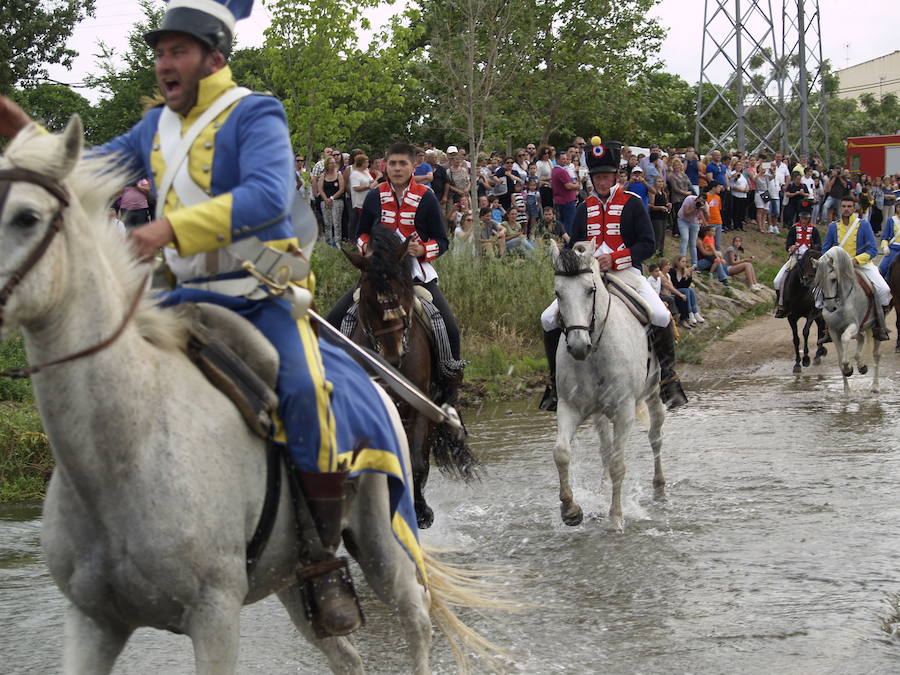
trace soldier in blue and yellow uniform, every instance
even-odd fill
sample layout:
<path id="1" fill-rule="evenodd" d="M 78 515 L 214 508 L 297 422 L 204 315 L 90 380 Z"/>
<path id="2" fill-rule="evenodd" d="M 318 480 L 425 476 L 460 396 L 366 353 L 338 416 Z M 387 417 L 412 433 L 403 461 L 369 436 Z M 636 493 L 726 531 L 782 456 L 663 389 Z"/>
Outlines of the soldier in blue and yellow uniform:
<path id="1" fill-rule="evenodd" d="M 331 564 L 340 541 L 344 481 L 348 473 L 338 460 L 361 448 L 353 422 L 336 426 L 331 405 L 346 405 L 347 394 L 333 394 L 331 380 L 349 384 L 344 388 L 364 397 L 369 380 L 357 365 L 333 347 L 319 344 L 307 317 L 294 318 L 290 300 L 267 293 L 268 287 L 242 269 L 242 264 L 256 249 L 297 260 L 288 252 L 297 245 L 289 214 L 293 193 L 293 154 L 283 107 L 277 99 L 237 87 L 227 64 L 236 20 L 249 15 L 253 0 L 172 0 L 159 27 L 144 37 L 154 50 L 157 82 L 165 103 L 152 109 L 129 131 L 94 152 L 115 153 L 137 174 L 151 176 L 158 202 L 154 220 L 129 232 L 137 254 L 147 260 L 161 247 L 178 284 L 166 297 L 164 303 L 208 302 L 227 307 L 252 322 L 275 346 L 281 358 L 277 384 L 280 424 L 274 435 L 287 446 L 297 483 L 304 493 L 324 550 L 332 557 L 300 571 L 320 628 L 330 635 L 346 634 L 358 628 L 362 620 L 355 597 L 337 565 Z M 389 448 L 396 443 L 386 411 L 381 405 L 378 419 L 369 406 L 365 447 Z M 24 111 L 0 96 L 0 133 L 11 136 L 30 121 Z M 414 533 L 406 532 L 407 550 L 416 547 Z"/>

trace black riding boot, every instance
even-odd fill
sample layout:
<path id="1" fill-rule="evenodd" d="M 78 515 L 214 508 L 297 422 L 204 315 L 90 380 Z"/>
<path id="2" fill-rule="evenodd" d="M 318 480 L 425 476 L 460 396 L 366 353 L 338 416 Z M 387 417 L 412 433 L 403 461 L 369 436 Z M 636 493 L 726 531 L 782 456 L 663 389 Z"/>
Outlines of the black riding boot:
<path id="1" fill-rule="evenodd" d="M 556 411 L 558 402 L 555 379 L 556 375 L 556 356 L 559 340 L 562 334 L 562 330 L 557 328 L 543 333 L 545 350 L 549 368 L 550 383 L 546 387 L 539 408 L 546 411 Z"/>
<path id="2" fill-rule="evenodd" d="M 832 339 L 830 335 L 830 331 L 826 323 L 820 336 L 817 341 L 817 346 L 820 346 L 824 344 L 832 342 Z"/>
<path id="3" fill-rule="evenodd" d="M 319 559 L 312 560 L 307 558 L 297 574 L 311 611 L 313 625 L 320 636 L 337 636 L 349 634 L 362 626 L 363 618 L 350 578 L 345 558 L 337 558 L 334 554 L 341 542 L 344 489 L 347 472 L 325 473 L 307 472 L 295 470 L 295 475 L 301 487 L 305 498 L 323 549 Z"/>
<path id="4" fill-rule="evenodd" d="M 686 404 L 688 400 L 682 389 L 679 379 L 674 369 L 675 357 L 675 346 L 671 323 L 666 327 L 651 326 L 651 336 L 653 347 L 660 365 L 660 397 L 667 408 L 673 408 Z"/>
<path id="5" fill-rule="evenodd" d="M 887 341 L 890 339 L 888 331 L 886 327 L 885 315 L 890 311 L 892 305 L 879 306 L 876 299 L 876 312 L 877 324 L 873 329 L 873 338 L 878 341 Z"/>
<path id="6" fill-rule="evenodd" d="M 783 300 L 782 296 L 783 292 L 783 288 L 777 291 L 776 305 L 775 307 L 774 318 L 786 318 L 786 312 L 783 305 Z"/>

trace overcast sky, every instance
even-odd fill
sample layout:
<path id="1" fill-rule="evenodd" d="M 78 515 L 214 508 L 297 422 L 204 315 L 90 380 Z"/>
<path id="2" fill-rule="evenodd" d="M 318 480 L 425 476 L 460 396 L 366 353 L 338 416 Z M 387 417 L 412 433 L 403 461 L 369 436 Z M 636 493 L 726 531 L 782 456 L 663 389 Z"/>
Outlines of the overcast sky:
<path id="1" fill-rule="evenodd" d="M 867 0 L 855 3 L 842 0 L 819 0 L 823 57 L 831 60 L 834 68 L 838 69 L 887 54 L 900 48 L 900 41 L 893 19 L 897 16 L 898 0 Z M 58 66 L 50 69 L 50 77 L 66 83 L 77 83 L 96 69 L 97 41 L 102 40 L 120 53 L 127 49 L 127 34 L 142 15 L 138 3 L 131 0 L 97 0 L 96 18 L 85 20 L 77 27 L 69 45 L 80 53 L 70 72 Z M 678 74 L 692 84 L 699 79 L 704 16 L 704 0 L 662 0 L 653 12 L 668 33 L 659 54 L 666 70 Z M 269 22 L 269 14 L 258 0 L 251 17 L 239 23 L 237 29 L 238 47 L 260 46 L 263 41 L 263 31 Z M 382 24 L 403 5 L 398 1 L 395 5 L 382 7 L 370 13 L 374 25 Z M 768 7 L 770 1 L 776 17 L 775 33 L 780 46 L 781 38 L 781 0 L 760 0 L 759 4 Z M 716 61 L 721 67 L 710 69 L 710 78 L 716 82 L 724 82 L 728 75 L 728 65 L 720 56 Z M 750 16 L 747 23 L 756 38 L 762 40 L 765 30 L 759 17 Z M 90 99 L 96 101 L 96 94 L 87 90 L 78 89 Z M 711 26 L 718 33 L 723 29 L 720 22 Z M 812 9 L 815 5 L 814 0 L 806 0 L 805 6 Z M 714 0 L 708 0 L 711 7 L 719 4 Z M 731 1 L 726 5 L 733 9 L 735 2 Z M 711 54 L 708 50 L 705 60 L 710 61 Z M 750 0 L 744 0 L 743 7 L 750 5 Z"/>

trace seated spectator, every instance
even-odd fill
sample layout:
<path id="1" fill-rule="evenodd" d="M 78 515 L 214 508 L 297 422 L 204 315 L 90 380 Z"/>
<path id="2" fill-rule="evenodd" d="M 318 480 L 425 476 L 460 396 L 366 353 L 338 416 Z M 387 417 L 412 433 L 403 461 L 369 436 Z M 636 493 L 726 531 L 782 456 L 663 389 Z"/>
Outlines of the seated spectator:
<path id="1" fill-rule="evenodd" d="M 743 241 L 741 236 L 735 236 L 732 241 L 732 245 L 726 251 L 726 271 L 729 276 L 736 276 L 742 273 L 745 275 L 745 279 L 751 290 L 755 291 L 762 290 L 763 286 L 758 283 L 752 261 L 755 261 L 755 256 L 750 256 L 745 260 L 741 259 L 743 251 Z"/>
<path id="2" fill-rule="evenodd" d="M 452 250 L 454 254 L 468 253 L 470 255 L 474 255 L 475 249 L 475 230 L 473 224 L 473 215 L 469 212 L 465 212 L 462 216 L 454 231 L 454 236 Z"/>
<path id="3" fill-rule="evenodd" d="M 663 284 L 664 280 L 664 276 L 658 264 L 650 264 L 648 268 L 648 275 L 647 280 L 653 290 L 658 294 L 660 298 L 667 306 L 670 312 L 674 317 L 678 312 L 674 297 L 664 289 Z M 687 327 L 690 328 L 689 324 Z"/>
<path id="4" fill-rule="evenodd" d="M 511 208 L 507 213 L 507 218 L 505 224 L 506 234 L 505 232 L 506 251 L 518 251 L 528 256 L 534 249 L 534 243 L 528 240 L 523 231 L 518 216 L 517 208 Z"/>
<path id="5" fill-rule="evenodd" d="M 479 240 L 481 249 L 484 254 L 495 254 L 502 257 L 506 251 L 505 240 L 506 229 L 498 222 L 491 218 L 491 208 L 482 208 L 479 213 L 481 224 L 481 230 Z"/>
<path id="6" fill-rule="evenodd" d="M 697 268 L 704 271 L 709 271 L 711 277 L 714 277 L 724 285 L 728 285 L 728 276 L 725 266 L 725 259 L 721 252 L 715 248 L 715 236 L 713 228 L 709 225 L 705 225 L 700 228 L 698 244 L 697 243 L 698 259 Z"/>
<path id="7" fill-rule="evenodd" d="M 561 226 L 556 219 L 554 210 L 552 206 L 544 205 L 542 211 L 542 215 L 539 227 L 542 232 L 542 236 L 546 237 L 562 235 Z"/>
<path id="8" fill-rule="evenodd" d="M 692 324 L 701 323 L 705 321 L 699 311 L 696 292 L 690 287 L 693 281 L 694 266 L 688 266 L 688 258 L 685 256 L 681 256 L 675 260 L 675 265 L 670 267 L 668 271 L 669 278 L 673 288 L 678 290 L 686 296 L 685 307 L 688 315 L 688 319 Z M 679 303 L 676 295 L 676 304 L 681 312 L 682 307 Z"/>

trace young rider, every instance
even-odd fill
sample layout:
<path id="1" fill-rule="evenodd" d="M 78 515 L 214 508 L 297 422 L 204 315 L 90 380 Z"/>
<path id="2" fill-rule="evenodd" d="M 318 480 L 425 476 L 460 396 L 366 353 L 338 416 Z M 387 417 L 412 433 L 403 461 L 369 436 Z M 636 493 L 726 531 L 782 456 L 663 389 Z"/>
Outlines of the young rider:
<path id="1" fill-rule="evenodd" d="M 361 212 L 357 230 L 358 236 L 357 244 L 360 252 L 365 253 L 372 227 L 379 224 L 394 230 L 401 239 L 411 237 L 408 252 L 413 258 L 411 272 L 414 282 L 423 286 L 432 294 L 434 304 L 440 312 L 445 322 L 453 358 L 459 361 L 460 355 L 459 330 L 449 305 L 440 290 L 437 273 L 431 263 L 448 249 L 448 241 L 443 214 L 436 196 L 430 189 L 412 180 L 415 164 L 415 149 L 407 143 L 397 142 L 388 148 L 385 158 L 387 180 L 367 194 Z M 344 316 L 353 303 L 354 286 L 338 300 L 328 315 L 328 322 L 339 328 Z"/>
<path id="2" fill-rule="evenodd" d="M 670 311 L 640 272 L 640 264 L 655 252 L 655 236 L 647 210 L 639 196 L 624 189 L 615 182 L 619 167 L 622 144 L 616 141 L 594 144 L 586 154 L 592 190 L 587 199 L 578 206 L 573 227 L 573 237 L 567 245 L 571 246 L 580 241 L 592 241 L 595 245 L 595 256 L 601 271 L 630 278 L 651 309 L 651 337 L 661 370 L 661 398 L 669 408 L 685 404 L 687 400 L 674 369 L 675 355 Z M 555 299 L 541 316 L 546 354 L 550 371 L 550 382 L 539 407 L 545 410 L 555 410 L 557 402 L 555 376 L 557 347 L 562 332 L 559 323 L 557 303 Z"/>
<path id="3" fill-rule="evenodd" d="M 840 219 L 829 224 L 823 248 L 823 254 L 834 246 L 840 246 L 846 250 L 852 258 L 854 266 L 874 287 L 877 324 L 873 331 L 874 340 L 885 341 L 889 339 L 885 323 L 885 313 L 890 310 L 891 294 L 889 287 L 871 260 L 878 254 L 873 231 L 868 221 L 860 218 L 856 212 L 856 205 L 852 198 L 844 197 L 840 205 Z M 820 339 L 820 343 L 831 342 L 831 336 L 827 334 Z"/>
<path id="4" fill-rule="evenodd" d="M 777 294 L 777 303 L 775 309 L 775 318 L 784 318 L 786 314 L 783 305 L 783 299 L 781 293 L 784 280 L 787 274 L 811 246 L 821 248 L 821 240 L 818 230 L 811 221 L 812 205 L 809 201 L 803 201 L 800 205 L 798 214 L 799 218 L 798 222 L 788 228 L 787 237 L 785 247 L 789 254 L 789 258 L 775 277 L 773 284 Z"/>

